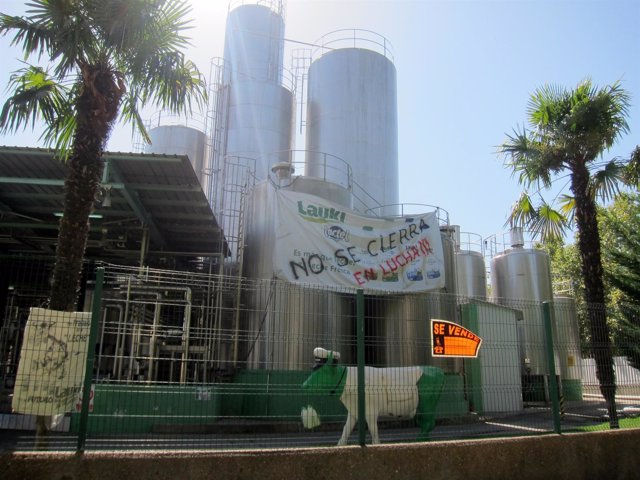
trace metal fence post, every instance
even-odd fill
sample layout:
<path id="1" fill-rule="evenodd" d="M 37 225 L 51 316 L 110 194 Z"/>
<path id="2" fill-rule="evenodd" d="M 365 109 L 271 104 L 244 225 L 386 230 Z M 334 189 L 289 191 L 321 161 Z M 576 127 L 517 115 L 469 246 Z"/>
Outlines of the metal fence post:
<path id="1" fill-rule="evenodd" d="M 100 316 L 102 300 L 102 294 L 104 278 L 104 268 L 102 267 L 96 269 L 96 280 L 93 298 L 91 321 L 88 344 L 85 373 L 83 387 L 82 402 L 79 423 L 77 446 L 76 453 L 84 453 L 87 434 L 91 387 L 93 376 L 93 371 L 95 356 L 95 346 Z"/>
<path id="2" fill-rule="evenodd" d="M 555 433 L 560 434 L 561 432 L 561 421 L 559 399 L 559 388 L 557 382 L 552 329 L 552 315 L 551 308 L 553 303 L 546 301 L 543 304 L 543 313 L 546 343 L 546 347 L 548 363 L 548 367 L 550 379 L 549 383 L 552 408 L 552 412 L 554 428 Z"/>
<path id="3" fill-rule="evenodd" d="M 357 349 L 358 397 L 358 440 L 360 446 L 365 446 L 366 429 L 365 392 L 365 350 L 364 327 L 364 294 L 362 289 L 358 289 L 356 299 L 357 335 Z"/>

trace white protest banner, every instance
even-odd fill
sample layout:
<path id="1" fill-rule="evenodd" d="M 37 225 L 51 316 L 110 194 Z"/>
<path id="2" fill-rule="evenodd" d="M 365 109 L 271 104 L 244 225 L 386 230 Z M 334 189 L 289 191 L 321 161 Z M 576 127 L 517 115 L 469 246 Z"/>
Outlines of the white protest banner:
<path id="1" fill-rule="evenodd" d="M 437 216 L 434 212 L 391 219 L 367 217 L 316 196 L 291 191 L 277 190 L 276 195 L 276 245 L 274 259 L 274 270 L 277 276 L 293 283 L 351 287 L 396 292 L 416 292 L 443 288 L 445 277 L 442 244 Z"/>
<path id="2" fill-rule="evenodd" d="M 45 416 L 65 413 L 73 410 L 84 380 L 85 367 L 91 316 L 90 312 L 65 312 L 31 307 L 25 330 L 12 403 L 13 410 L 19 413 L 41 415 Z"/>

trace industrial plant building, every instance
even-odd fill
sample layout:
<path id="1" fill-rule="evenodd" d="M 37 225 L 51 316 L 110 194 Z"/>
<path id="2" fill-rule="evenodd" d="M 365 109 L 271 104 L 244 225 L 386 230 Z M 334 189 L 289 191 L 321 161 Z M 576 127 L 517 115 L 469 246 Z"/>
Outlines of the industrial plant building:
<path id="1" fill-rule="evenodd" d="M 314 347 L 320 346 L 341 352 L 341 362 L 355 364 L 355 293 L 360 288 L 365 293 L 366 363 L 379 366 L 435 365 L 448 375 L 441 416 L 493 412 L 518 412 L 532 402 L 548 402 L 549 369 L 541 305 L 553 301 L 556 371 L 566 400 L 582 399 L 580 338 L 572 299 L 554 297 L 548 254 L 529 245 L 520 230 L 486 239 L 463 231 L 441 206 L 400 204 L 396 75 L 391 42 L 376 33 L 361 30 L 335 31 L 315 41 L 313 48 L 298 50 L 286 69 L 283 0 L 232 2 L 227 19 L 224 58 L 212 63 L 209 103 L 202 118 L 175 118 L 160 112 L 148 124 L 152 143 L 136 153 L 108 153 L 87 249 L 87 270 L 79 309 L 90 304 L 95 262 L 108 263 L 96 361 L 96 400 L 102 384 L 170 385 L 176 397 L 198 389 L 199 415 L 295 416 L 301 407 L 295 400 L 267 398 L 267 391 L 302 381 L 312 363 Z M 27 308 L 45 301 L 66 169 L 49 150 L 3 146 L 0 150 L 0 255 L 0 311 L 5 312 L 0 332 L 0 360 L 5 390 L 9 388 L 19 357 L 18 346 Z M 436 318 L 465 325 L 484 340 L 477 359 L 433 357 L 430 321 Z M 241 407 L 242 391 L 226 406 L 225 397 L 208 410 L 199 410 L 216 389 L 235 384 L 250 384 L 261 393 Z M 126 400 L 112 398 L 101 405 L 105 417 L 125 405 L 134 410 L 134 393 Z M 157 408 L 172 410 L 159 395 Z"/>

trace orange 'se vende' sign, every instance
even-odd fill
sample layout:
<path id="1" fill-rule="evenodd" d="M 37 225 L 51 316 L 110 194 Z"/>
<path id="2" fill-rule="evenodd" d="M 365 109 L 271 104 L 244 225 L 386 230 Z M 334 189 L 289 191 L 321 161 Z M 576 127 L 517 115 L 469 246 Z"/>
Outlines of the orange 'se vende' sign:
<path id="1" fill-rule="evenodd" d="M 482 342 L 481 338 L 469 330 L 457 324 L 443 320 L 431 319 L 432 335 L 432 355 L 435 357 L 477 357 L 480 346 Z"/>

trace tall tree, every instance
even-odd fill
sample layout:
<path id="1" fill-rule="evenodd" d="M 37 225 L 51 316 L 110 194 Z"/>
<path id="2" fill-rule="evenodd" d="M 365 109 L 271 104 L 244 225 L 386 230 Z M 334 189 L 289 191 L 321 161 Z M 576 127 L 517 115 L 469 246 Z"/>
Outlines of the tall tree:
<path id="1" fill-rule="evenodd" d="M 103 153 L 112 128 L 119 117 L 139 128 L 148 141 L 138 110 L 148 104 L 180 113 L 191 111 L 191 101 L 200 102 L 205 99 L 206 91 L 202 76 L 194 64 L 186 59 L 182 51 L 189 43 L 183 33 L 189 22 L 185 19 L 191 8 L 183 0 L 32 0 L 28 4 L 27 17 L 13 16 L 0 13 L 0 35 L 14 34 L 12 44 L 21 48 L 27 60 L 33 56 L 47 60 L 49 69 L 29 64 L 11 76 L 10 87 L 14 92 L 6 101 L 0 115 L 0 131 L 14 131 L 44 120 L 45 129 L 42 135 L 49 145 L 56 145 L 59 156 L 68 161 L 69 169 L 65 184 L 63 215 L 60 220 L 49 307 L 54 310 L 71 311 L 76 309 L 83 259 L 89 231 L 89 220 L 100 185 L 104 166 Z M 43 416 L 37 418 L 38 444 L 45 447 L 46 422 Z"/>
<path id="2" fill-rule="evenodd" d="M 617 293 L 613 307 L 618 316 L 618 321 L 615 327 L 615 344 L 618 350 L 627 357 L 631 365 L 636 369 L 640 369 L 640 194 L 622 194 L 609 208 L 602 212 L 602 224 L 611 240 L 603 244 L 603 255 L 609 268 L 605 270 L 605 278 Z"/>
<path id="3" fill-rule="evenodd" d="M 71 311 L 76 308 L 82 265 L 89 229 L 89 219 L 100 184 L 104 165 L 103 152 L 114 124 L 120 117 L 142 131 L 144 138 L 148 140 L 139 111 L 145 104 L 168 109 L 178 113 L 189 112 L 193 101 L 199 103 L 204 100 L 206 92 L 202 76 L 194 64 L 186 59 L 182 50 L 189 44 L 184 32 L 189 23 L 186 18 L 191 9 L 185 0 L 30 0 L 26 17 L 0 14 L 0 31 L 1 35 L 14 34 L 12 44 L 21 48 L 27 60 L 33 56 L 47 60 L 48 69 L 29 64 L 11 76 L 10 83 L 11 95 L 6 101 L 0 115 L 0 132 L 13 131 L 33 125 L 41 119 L 45 126 L 42 136 L 69 165 L 65 186 L 64 209 L 60 222 L 49 307 L 55 310 Z"/>
<path id="4" fill-rule="evenodd" d="M 619 427 L 615 398 L 616 388 L 611 343 L 604 304 L 605 299 L 596 203 L 598 194 L 608 199 L 617 193 L 618 183 L 624 181 L 628 161 L 617 159 L 602 163 L 601 156 L 628 130 L 627 117 L 630 96 L 618 83 L 600 88 L 594 86 L 590 80 L 585 80 L 572 89 L 555 86 L 544 86 L 536 90 L 529 99 L 527 113 L 529 128 L 516 129 L 498 149 L 506 158 L 505 163 L 525 188 L 548 189 L 560 175 L 568 175 L 571 194 L 564 197 L 562 208 L 573 215 L 563 215 L 543 200 L 541 205 L 534 207 L 529 194 L 525 192 L 513 209 L 510 218 L 513 224 L 522 224 L 540 232 L 547 237 L 559 236 L 568 223 L 574 222 L 577 230 L 577 243 L 585 289 L 584 293 L 591 340 L 591 352 L 594 358 L 601 392 L 607 404 L 611 429 Z M 544 228 L 555 224 L 555 229 Z"/>

